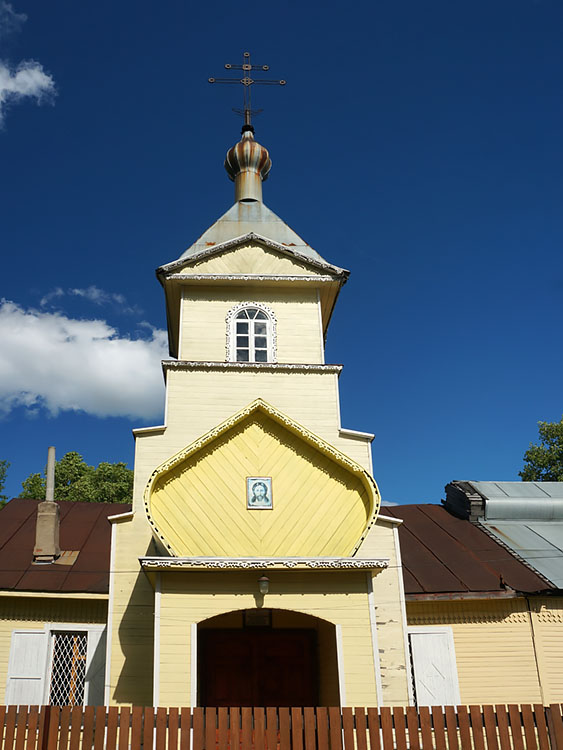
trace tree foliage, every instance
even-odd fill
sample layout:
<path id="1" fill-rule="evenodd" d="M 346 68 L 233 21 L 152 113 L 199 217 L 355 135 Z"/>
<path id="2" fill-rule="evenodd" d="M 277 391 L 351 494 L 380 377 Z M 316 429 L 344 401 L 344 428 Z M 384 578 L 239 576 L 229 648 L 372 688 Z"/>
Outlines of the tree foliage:
<path id="1" fill-rule="evenodd" d="M 6 460 L 0 460 L 0 508 L 4 506 L 9 498 L 4 494 L 4 490 L 7 473 L 10 463 Z"/>
<path id="2" fill-rule="evenodd" d="M 87 464 L 78 452 L 69 452 L 56 462 L 55 469 L 55 500 L 62 501 L 130 503 L 132 499 L 133 479 L 133 472 L 123 462 L 113 463 L 101 462 L 96 468 Z M 20 497 L 38 499 L 45 498 L 46 479 L 44 474 L 34 473 L 24 480 Z"/>
<path id="3" fill-rule="evenodd" d="M 540 440 L 539 444 L 531 443 L 524 455 L 524 468 L 519 474 L 523 481 L 563 481 L 563 416 L 560 422 L 538 422 L 538 428 Z"/>

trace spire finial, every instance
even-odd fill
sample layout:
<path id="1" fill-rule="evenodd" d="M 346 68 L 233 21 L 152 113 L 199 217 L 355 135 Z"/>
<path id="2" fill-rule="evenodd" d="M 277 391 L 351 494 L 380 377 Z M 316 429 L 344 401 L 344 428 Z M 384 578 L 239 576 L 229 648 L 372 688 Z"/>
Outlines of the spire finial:
<path id="1" fill-rule="evenodd" d="M 243 85 L 243 109 L 232 108 L 236 113 L 242 115 L 244 119 L 244 124 L 242 130 L 243 134 L 248 131 L 254 133 L 254 129 L 251 122 L 252 115 L 257 115 L 263 110 L 253 110 L 251 107 L 251 87 L 256 84 L 261 85 L 286 85 L 286 81 L 282 79 L 278 80 L 268 79 L 252 79 L 251 72 L 255 70 L 266 71 L 270 70 L 268 65 L 252 65 L 249 52 L 243 52 L 243 61 L 242 65 L 226 63 L 224 67 L 228 70 L 242 70 L 242 78 L 209 78 L 209 83 L 238 83 Z"/>

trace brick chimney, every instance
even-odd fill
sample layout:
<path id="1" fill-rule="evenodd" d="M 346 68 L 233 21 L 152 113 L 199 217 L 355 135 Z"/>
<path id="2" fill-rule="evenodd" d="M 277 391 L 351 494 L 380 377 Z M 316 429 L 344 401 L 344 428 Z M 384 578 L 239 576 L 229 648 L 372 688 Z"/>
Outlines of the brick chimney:
<path id="1" fill-rule="evenodd" d="M 48 450 L 46 485 L 46 496 L 45 501 L 39 504 L 37 508 L 36 535 L 35 545 L 33 553 L 33 563 L 46 564 L 54 562 L 60 555 L 59 538 L 59 508 L 54 499 L 55 448 L 51 446 Z"/>

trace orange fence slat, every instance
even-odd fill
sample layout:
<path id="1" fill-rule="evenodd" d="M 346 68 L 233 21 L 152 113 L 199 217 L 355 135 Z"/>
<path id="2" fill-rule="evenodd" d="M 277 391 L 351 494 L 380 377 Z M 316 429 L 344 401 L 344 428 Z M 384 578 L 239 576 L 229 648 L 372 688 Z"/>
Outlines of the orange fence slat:
<path id="1" fill-rule="evenodd" d="M 268 707 L 266 710 L 266 744 L 267 750 L 277 750 L 278 744 L 278 721 L 276 708 L 272 707 Z"/>
<path id="2" fill-rule="evenodd" d="M 18 713 L 17 718 L 16 727 L 15 750 L 23 750 L 25 743 L 27 724 L 28 707 L 20 707 Z"/>
<path id="3" fill-rule="evenodd" d="M 290 724 L 290 715 L 289 708 L 285 707 L 279 707 L 279 736 L 280 750 L 290 750 L 291 743 Z"/>
<path id="4" fill-rule="evenodd" d="M 233 707 L 229 709 L 230 739 L 230 750 L 239 750 L 240 746 L 240 737 L 241 733 L 240 722 L 240 709 L 237 707 Z"/>
<path id="5" fill-rule="evenodd" d="M 329 733 L 328 712 L 326 707 L 316 708 L 317 732 L 318 750 L 328 750 L 329 746 Z"/>
<path id="6" fill-rule="evenodd" d="M 504 705 L 497 705 L 494 707 L 498 729 L 498 734 L 501 750 L 512 750 L 512 746 L 510 738 L 508 716 L 506 708 Z"/>
<path id="7" fill-rule="evenodd" d="M 167 709 L 163 707 L 158 707 L 156 711 L 156 720 L 155 743 L 156 750 L 165 750 L 166 746 L 167 732 Z M 119 750 L 128 750 L 125 748 L 121 748 L 120 746 Z M 215 742 L 215 737 L 212 738 Z"/>
<path id="8" fill-rule="evenodd" d="M 431 715 L 429 707 L 423 706 L 419 708 L 420 725 L 422 748 L 424 750 L 434 750 Z"/>
<path id="9" fill-rule="evenodd" d="M 483 719 L 485 727 L 485 732 L 487 740 L 487 750 L 498 750 L 497 730 L 495 712 L 493 706 L 488 705 L 483 707 Z"/>
<path id="10" fill-rule="evenodd" d="M 5 719 L 4 746 L 3 744 L 4 750 L 12 750 L 14 742 L 17 717 L 17 706 L 9 706 L 7 709 Z"/>
<path id="11" fill-rule="evenodd" d="M 407 725 L 410 750 L 420 750 L 419 731 L 419 719 L 417 709 L 410 705 L 406 710 Z"/>
<path id="12" fill-rule="evenodd" d="M 110 706 L 107 711 L 107 722 L 106 741 L 105 746 L 106 750 L 116 750 L 117 746 L 117 736 L 119 713 L 119 708 L 116 706 Z M 151 747 L 152 745 L 152 736 L 151 738 Z"/>
<path id="13" fill-rule="evenodd" d="M 291 710 L 291 726 L 292 750 L 303 750 L 303 716 L 302 709 L 294 706 Z"/>
<path id="14" fill-rule="evenodd" d="M 60 729 L 57 750 L 67 750 L 70 730 L 70 726 L 71 706 L 63 706 L 60 711 L 60 719 L 59 723 Z"/>
<path id="15" fill-rule="evenodd" d="M 143 750 L 151 750 L 154 745 L 154 717 L 155 715 L 154 708 L 150 707 L 145 707 L 143 721 Z M 109 716 L 108 718 L 108 725 L 109 723 Z"/>
<path id="16" fill-rule="evenodd" d="M 344 746 L 344 750 L 354 750 L 355 746 L 354 729 L 354 720 L 352 708 L 348 707 L 344 707 L 342 710 L 342 722 Z"/>
<path id="17" fill-rule="evenodd" d="M 57 750 L 58 746 L 59 728 L 60 712 L 60 708 L 56 706 L 51 706 L 49 714 L 48 733 L 46 737 L 46 743 L 44 746 L 45 750 Z"/>
<path id="18" fill-rule="evenodd" d="M 143 715 L 143 708 L 139 706 L 135 706 L 132 708 L 131 727 L 131 750 L 140 750 L 142 737 Z"/>
<path id="19" fill-rule="evenodd" d="M 248 707 L 243 707 L 241 710 L 241 746 L 242 750 L 252 750 L 252 709 Z"/>
<path id="20" fill-rule="evenodd" d="M 521 720 L 519 707 L 514 704 L 508 705 L 508 710 L 513 746 L 514 750 L 524 750 L 524 747 L 521 728 Z"/>
<path id="21" fill-rule="evenodd" d="M 25 749 L 28 750 L 36 750 L 38 739 L 39 717 L 39 706 L 30 706 L 27 722 L 28 726 Z"/>
<path id="22" fill-rule="evenodd" d="M 81 706 L 76 706 L 72 708 L 71 715 L 70 750 L 80 750 L 81 745 L 82 729 L 84 708 Z"/>
<path id="23" fill-rule="evenodd" d="M 533 708 L 529 705 L 522 705 L 521 709 L 522 721 L 524 729 L 525 742 L 526 750 L 537 750 L 538 746 L 537 744 L 535 726 Z"/>
<path id="24" fill-rule="evenodd" d="M 328 707 L 329 733 L 329 740 L 330 750 L 342 750 L 342 736 L 341 713 L 339 708 L 335 707 Z"/>
<path id="25" fill-rule="evenodd" d="M 95 710 L 94 706 L 86 706 L 84 709 L 82 739 L 82 746 L 83 750 L 91 750 L 93 742 L 94 730 Z"/>
<path id="26" fill-rule="evenodd" d="M 122 707 L 119 714 L 119 727 L 118 750 L 128 750 L 129 744 L 131 711 L 130 707 Z"/>
<path id="27" fill-rule="evenodd" d="M 190 708 L 185 707 L 180 709 L 180 750 L 190 750 L 191 742 L 192 713 Z"/>
<path id="28" fill-rule="evenodd" d="M 265 712 L 263 707 L 258 707 L 254 709 L 254 750 L 264 750 L 265 742 Z"/>
<path id="29" fill-rule="evenodd" d="M 543 704 L 534 704 L 533 708 L 538 741 L 540 750 L 550 750 L 551 745 L 549 740 L 544 708 Z"/>
<path id="30" fill-rule="evenodd" d="M 361 708 L 356 708 L 354 714 L 355 714 L 356 736 L 356 744 L 357 750 L 367 750 L 367 725 L 365 709 Z"/>
<path id="31" fill-rule="evenodd" d="M 97 707 L 95 713 L 94 745 L 94 750 L 103 750 L 105 743 L 106 707 Z"/>
<path id="32" fill-rule="evenodd" d="M 459 746 L 457 724 L 457 715 L 453 706 L 446 706 L 444 711 L 445 715 L 446 730 L 449 750 L 459 750 Z M 458 711 L 463 707 L 458 707 Z"/>
<path id="33" fill-rule="evenodd" d="M 204 750 L 205 743 L 204 738 L 204 709 L 200 707 L 193 708 L 193 750 Z"/>
<path id="34" fill-rule="evenodd" d="M 471 727 L 470 715 L 466 706 L 457 706 L 457 719 L 459 730 L 459 739 L 460 745 L 463 750 L 466 748 L 472 748 Z"/>
<path id="35" fill-rule="evenodd" d="M 219 707 L 217 715 L 217 750 L 228 750 L 229 720 L 229 715 L 228 708 L 224 707 Z"/>
<path id="36" fill-rule="evenodd" d="M 551 741 L 554 750 L 563 750 L 563 723 L 561 717 L 560 705 L 556 704 L 550 704 L 546 711 L 548 722 L 548 728 Z"/>
<path id="37" fill-rule="evenodd" d="M 381 750 L 381 737 L 379 715 L 378 709 L 374 708 L 367 708 L 367 715 L 369 737 L 370 750 Z"/>
<path id="38" fill-rule="evenodd" d="M 315 709 L 311 707 L 307 707 L 303 709 L 304 732 L 304 736 L 305 750 L 316 750 L 316 732 Z"/>
<path id="39" fill-rule="evenodd" d="M 444 714 L 442 708 L 438 706 L 434 706 L 431 710 L 434 733 L 434 741 L 436 750 L 446 750 L 446 738 Z"/>
<path id="40" fill-rule="evenodd" d="M 393 720 L 390 707 L 381 707 L 380 716 L 382 733 L 381 733 L 383 745 L 383 750 L 393 750 L 394 746 Z"/>
<path id="41" fill-rule="evenodd" d="M 398 750 L 407 750 L 407 743 L 405 719 L 405 712 L 403 707 L 397 706 L 392 709 L 394 729 L 395 731 L 395 745 Z"/>
<path id="42" fill-rule="evenodd" d="M 168 709 L 168 727 L 167 744 L 168 750 L 178 750 L 179 722 L 179 709 L 176 707 L 172 707 Z"/>
<path id="43" fill-rule="evenodd" d="M 485 745 L 483 725 L 483 721 L 480 707 L 476 705 L 470 705 L 469 709 L 471 720 L 472 737 L 475 750 L 485 750 Z"/>
<path id="44" fill-rule="evenodd" d="M 207 707 L 205 709 L 205 729 L 204 733 L 205 739 L 205 746 L 206 750 L 210 749 L 215 750 L 217 733 L 217 708 Z M 161 750 L 160 748 L 156 748 L 156 750 Z"/>

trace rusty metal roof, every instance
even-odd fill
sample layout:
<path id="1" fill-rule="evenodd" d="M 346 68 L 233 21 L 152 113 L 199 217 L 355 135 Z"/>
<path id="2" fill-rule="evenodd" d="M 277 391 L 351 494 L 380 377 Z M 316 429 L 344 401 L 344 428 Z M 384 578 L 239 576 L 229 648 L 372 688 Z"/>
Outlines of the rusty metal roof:
<path id="1" fill-rule="evenodd" d="M 533 592 L 554 588 L 547 581 L 538 575 L 482 529 L 467 520 L 458 518 L 439 505 L 417 504 L 385 507 L 382 513 L 404 520 L 399 530 L 406 594 L 415 595 L 450 593 L 463 594 L 493 592 L 499 594 L 507 591 L 506 587 L 523 592 Z"/>
<path id="2" fill-rule="evenodd" d="M 73 565 L 49 564 L 36 565 L 32 563 L 38 500 L 14 498 L 0 512 L 0 590 L 59 592 L 107 593 L 109 585 L 110 540 L 111 530 L 107 517 L 131 510 L 129 505 L 104 503 L 58 502 L 60 513 L 60 545 L 62 550 L 78 550 L 79 553 Z"/>

